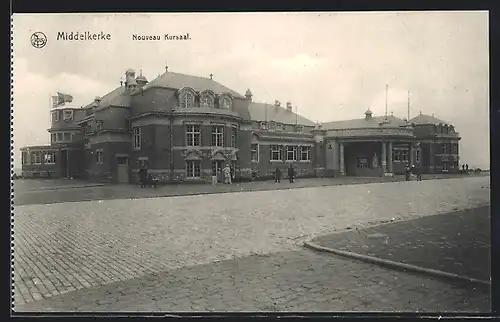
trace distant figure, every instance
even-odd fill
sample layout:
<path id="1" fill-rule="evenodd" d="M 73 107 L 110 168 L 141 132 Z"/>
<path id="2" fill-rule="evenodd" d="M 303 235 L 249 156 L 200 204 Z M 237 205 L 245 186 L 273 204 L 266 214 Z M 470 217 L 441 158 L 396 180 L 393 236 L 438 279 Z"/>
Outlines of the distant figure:
<path id="1" fill-rule="evenodd" d="M 466 171 L 468 174 L 469 168 L 468 164 L 465 164 Z"/>
<path id="2" fill-rule="evenodd" d="M 141 188 L 142 188 L 146 187 L 148 174 L 147 168 L 145 165 L 141 165 L 140 169 L 139 170 L 139 177 Z"/>
<path id="3" fill-rule="evenodd" d="M 409 166 L 410 165 L 406 165 L 405 170 L 405 180 L 408 181 L 410 180 L 410 176 L 411 170 Z"/>
<path id="4" fill-rule="evenodd" d="M 414 166 L 414 173 L 416 176 L 417 181 L 422 181 L 422 171 L 420 165 L 415 166 L 414 164 L 413 168 Z"/>
<path id="5" fill-rule="evenodd" d="M 294 169 L 292 164 L 291 163 L 288 169 L 288 174 L 289 182 L 292 183 L 293 183 L 294 179 Z"/>
<path id="6" fill-rule="evenodd" d="M 224 184 L 231 184 L 231 170 L 228 164 L 226 164 L 223 170 L 224 182 Z"/>
<path id="7" fill-rule="evenodd" d="M 280 167 L 277 167 L 275 173 L 275 183 L 280 183 L 281 176 L 281 172 L 279 168 Z"/>

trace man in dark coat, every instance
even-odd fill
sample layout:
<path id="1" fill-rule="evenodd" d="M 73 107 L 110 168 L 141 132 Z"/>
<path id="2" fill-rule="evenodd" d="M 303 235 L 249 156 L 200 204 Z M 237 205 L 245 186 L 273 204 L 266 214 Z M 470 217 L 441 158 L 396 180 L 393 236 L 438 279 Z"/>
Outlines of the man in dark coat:
<path id="1" fill-rule="evenodd" d="M 280 167 L 277 167 L 275 173 L 275 183 L 280 183 L 281 176 L 281 172 L 279 168 Z"/>
<path id="2" fill-rule="evenodd" d="M 409 165 L 406 165 L 405 170 L 405 180 L 407 181 L 411 180 L 410 179 L 411 170 Z"/>
<path id="3" fill-rule="evenodd" d="M 288 169 L 288 173 L 289 181 L 291 183 L 293 183 L 294 179 L 294 169 L 292 164 L 291 163 Z"/>

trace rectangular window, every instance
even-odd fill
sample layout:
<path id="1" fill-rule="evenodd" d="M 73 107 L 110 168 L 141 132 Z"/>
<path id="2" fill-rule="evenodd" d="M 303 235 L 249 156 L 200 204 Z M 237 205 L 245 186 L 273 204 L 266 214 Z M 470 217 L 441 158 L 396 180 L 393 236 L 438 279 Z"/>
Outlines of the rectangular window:
<path id="1" fill-rule="evenodd" d="M 201 161 L 197 160 L 190 160 L 186 161 L 186 177 L 189 178 L 199 178 L 201 173 Z"/>
<path id="2" fill-rule="evenodd" d="M 51 136 L 51 142 L 54 143 L 55 143 L 57 138 L 55 133 L 52 133 Z"/>
<path id="3" fill-rule="evenodd" d="M 401 150 L 401 161 L 406 162 L 409 160 L 409 151 L 407 150 Z"/>
<path id="4" fill-rule="evenodd" d="M 231 130 L 231 143 L 230 147 L 236 147 L 237 139 L 237 133 L 238 129 L 234 127 L 232 127 Z"/>
<path id="5" fill-rule="evenodd" d="M 297 159 L 297 146 L 287 146 L 286 149 L 286 160 L 289 161 L 296 161 Z"/>
<path id="6" fill-rule="evenodd" d="M 55 164 L 56 162 L 56 153 L 55 151 L 51 151 L 49 152 L 45 152 L 44 155 L 44 164 Z"/>
<path id="7" fill-rule="evenodd" d="M 140 127 L 134 127 L 133 130 L 133 148 L 137 150 L 141 149 L 141 142 L 142 132 Z"/>
<path id="8" fill-rule="evenodd" d="M 393 149 L 393 160 L 396 162 L 401 162 L 402 159 L 401 154 L 401 150 L 399 150 L 395 149 L 394 151 Z"/>
<path id="9" fill-rule="evenodd" d="M 27 164 L 28 164 L 29 160 L 28 162 L 28 153 L 24 151 L 22 153 L 22 157 L 21 159 L 22 165 Z"/>
<path id="10" fill-rule="evenodd" d="M 92 127 L 91 124 L 87 124 L 84 128 L 84 134 L 86 138 L 92 131 Z"/>
<path id="11" fill-rule="evenodd" d="M 221 147 L 223 146 L 224 126 L 213 126 L 212 129 L 212 144 L 210 145 L 215 146 Z"/>
<path id="12" fill-rule="evenodd" d="M 128 165 L 128 157 L 124 156 L 117 156 L 117 165 Z"/>
<path id="13" fill-rule="evenodd" d="M 420 150 L 416 150 L 415 153 L 415 161 L 416 163 L 420 163 L 420 155 L 421 151 Z"/>
<path id="14" fill-rule="evenodd" d="M 51 114 L 52 122 L 56 122 L 59 121 L 59 111 L 55 110 L 57 111 L 52 111 Z"/>
<path id="15" fill-rule="evenodd" d="M 451 153 L 454 154 L 458 154 L 458 144 L 452 144 L 451 146 L 452 150 Z"/>
<path id="16" fill-rule="evenodd" d="M 31 152 L 31 163 L 34 164 L 41 164 L 42 156 L 41 151 L 37 151 L 35 152 Z"/>
<path id="17" fill-rule="evenodd" d="M 71 141 L 71 133 L 69 132 L 64 132 L 63 135 L 63 140 L 66 141 Z"/>
<path id="18" fill-rule="evenodd" d="M 311 160 L 310 156 L 311 148 L 310 146 L 301 146 L 301 156 L 300 160 L 309 161 Z"/>
<path id="19" fill-rule="evenodd" d="M 282 156 L 283 151 L 282 146 L 278 145 L 273 145 L 271 146 L 270 147 L 270 160 L 273 161 L 282 161 L 283 159 L 283 154 Z"/>
<path id="20" fill-rule="evenodd" d="M 446 144 L 442 144 L 441 149 L 441 153 L 444 154 L 448 154 L 449 152 L 449 145 L 445 143 Z"/>
<path id="21" fill-rule="evenodd" d="M 96 131 L 101 131 L 103 128 L 103 123 L 105 123 L 101 120 L 98 120 L 96 123 Z"/>
<path id="22" fill-rule="evenodd" d="M 200 125 L 187 125 L 186 128 L 186 145 L 189 146 L 200 146 L 201 136 Z"/>
<path id="23" fill-rule="evenodd" d="M 59 142 L 63 141 L 63 133 L 57 133 L 56 136 L 56 141 Z"/>
<path id="24" fill-rule="evenodd" d="M 251 144 L 251 161 L 254 162 L 259 162 L 259 145 L 257 144 Z"/>
<path id="25" fill-rule="evenodd" d="M 357 168 L 368 168 L 368 159 L 366 158 L 357 158 Z"/>
<path id="26" fill-rule="evenodd" d="M 103 164 L 103 151 L 101 150 L 96 150 L 96 163 L 99 164 Z"/>
<path id="27" fill-rule="evenodd" d="M 66 120 L 72 120 L 73 118 L 73 110 L 64 110 L 63 113 L 63 119 Z"/>

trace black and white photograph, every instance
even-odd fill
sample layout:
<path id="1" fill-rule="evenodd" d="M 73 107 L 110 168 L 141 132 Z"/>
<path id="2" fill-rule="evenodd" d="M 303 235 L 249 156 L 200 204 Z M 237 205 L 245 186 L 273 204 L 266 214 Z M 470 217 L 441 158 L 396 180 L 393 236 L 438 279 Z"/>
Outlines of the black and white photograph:
<path id="1" fill-rule="evenodd" d="M 490 134 L 489 16 L 487 11 L 348 11 L 342 12 L 96 13 L 12 14 L 12 157 L 11 162 L 12 206 L 12 314 L 27 312 L 106 313 L 149 312 L 330 312 L 491 313 Z"/>

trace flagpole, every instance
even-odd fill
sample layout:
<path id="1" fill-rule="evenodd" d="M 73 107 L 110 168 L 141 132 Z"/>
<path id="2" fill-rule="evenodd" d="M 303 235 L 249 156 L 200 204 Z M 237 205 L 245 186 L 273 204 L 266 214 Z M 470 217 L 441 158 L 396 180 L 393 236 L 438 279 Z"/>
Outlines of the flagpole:
<path id="1" fill-rule="evenodd" d="M 388 100 L 388 84 L 386 84 L 386 88 L 385 103 L 385 117 L 387 120 L 387 116 Z"/>
<path id="2" fill-rule="evenodd" d="M 296 117 L 296 125 L 298 125 L 298 104 L 296 107 L 296 113 L 295 111 Z"/>
<path id="3" fill-rule="evenodd" d="M 408 100 L 407 115 L 408 119 L 407 117 L 408 122 L 410 122 L 410 89 L 408 89 Z"/>
<path id="4" fill-rule="evenodd" d="M 265 104 L 265 122 L 267 122 L 267 101 Z"/>

